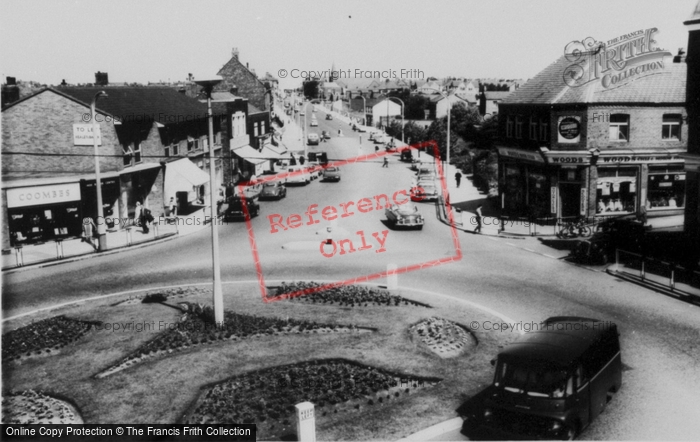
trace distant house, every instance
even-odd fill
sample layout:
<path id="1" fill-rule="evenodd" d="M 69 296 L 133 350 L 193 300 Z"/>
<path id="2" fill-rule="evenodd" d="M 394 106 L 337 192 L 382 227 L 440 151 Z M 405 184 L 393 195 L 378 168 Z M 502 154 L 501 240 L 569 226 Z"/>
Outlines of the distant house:
<path id="1" fill-rule="evenodd" d="M 422 85 L 417 88 L 417 92 L 423 94 L 430 95 L 435 94 L 439 94 L 443 90 L 443 86 L 437 81 L 428 81 Z"/>
<path id="2" fill-rule="evenodd" d="M 381 125 L 386 126 L 391 119 L 397 117 L 401 117 L 401 105 L 396 101 L 385 99 L 383 99 L 370 107 L 369 114 L 371 117 L 371 121 L 367 124 L 377 126 Z"/>
<path id="3" fill-rule="evenodd" d="M 441 95 L 432 98 L 432 101 L 434 104 L 435 109 L 433 114 L 435 119 L 439 119 L 446 116 L 449 108 L 457 103 L 464 103 L 468 107 L 472 107 L 476 105 L 476 101 L 472 101 L 466 100 L 458 95 L 453 93 L 445 97 Z"/>
<path id="4" fill-rule="evenodd" d="M 490 91 L 484 91 L 479 96 L 479 111 L 482 116 L 489 115 L 493 115 L 498 113 L 498 104 L 505 98 L 513 92 L 507 91 L 503 92 L 503 91 L 496 92 Z"/>

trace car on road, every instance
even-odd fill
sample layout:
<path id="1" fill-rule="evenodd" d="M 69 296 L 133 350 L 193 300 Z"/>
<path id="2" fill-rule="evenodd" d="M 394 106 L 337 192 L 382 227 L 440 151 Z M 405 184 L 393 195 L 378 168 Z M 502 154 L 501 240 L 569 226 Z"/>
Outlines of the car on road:
<path id="1" fill-rule="evenodd" d="M 410 199 L 413 201 L 437 201 L 439 193 L 438 189 L 434 181 L 419 181 L 416 186 L 412 186 L 410 193 Z"/>
<path id="2" fill-rule="evenodd" d="M 310 125 L 312 127 L 316 127 L 318 126 L 318 122 L 315 118 L 311 120 Z"/>
<path id="3" fill-rule="evenodd" d="M 309 133 L 307 137 L 307 144 L 310 145 L 318 145 L 320 141 L 319 135 L 316 133 Z"/>
<path id="4" fill-rule="evenodd" d="M 305 185 L 310 183 L 312 179 L 309 170 L 309 168 L 305 166 L 296 165 L 294 166 L 289 166 L 286 171 L 289 174 L 286 179 L 286 184 L 300 184 Z"/>
<path id="5" fill-rule="evenodd" d="M 409 204 L 405 205 L 393 205 L 385 210 L 385 215 L 389 223 L 395 228 L 401 227 L 422 230 L 424 224 L 424 220 L 417 207 Z"/>
<path id="6" fill-rule="evenodd" d="M 302 109 L 300 112 L 300 116 L 305 116 L 305 111 Z"/>
<path id="7" fill-rule="evenodd" d="M 333 118 L 332 114 L 328 113 L 327 113 L 325 117 L 326 120 L 333 120 Z"/>
<path id="8" fill-rule="evenodd" d="M 366 126 L 356 125 L 355 125 L 353 126 L 353 130 L 354 130 L 361 133 L 365 133 L 373 129 Z"/>
<path id="9" fill-rule="evenodd" d="M 380 132 L 381 133 L 375 133 L 373 137 L 369 138 L 376 144 L 383 144 L 387 143 L 388 139 L 386 135 Z"/>
<path id="10" fill-rule="evenodd" d="M 253 218 L 259 215 L 260 208 L 257 197 L 248 197 L 244 199 L 235 195 L 230 197 L 226 201 L 227 206 L 224 212 L 224 220 L 246 220 L 246 213 L 243 202 L 245 199 L 245 204 L 249 218 Z"/>
<path id="11" fill-rule="evenodd" d="M 278 181 L 265 182 L 259 195 L 259 200 L 278 200 L 286 197 L 286 188 L 282 182 Z"/>
<path id="12" fill-rule="evenodd" d="M 340 173 L 340 169 L 337 167 L 332 166 L 324 169 L 323 168 L 322 175 L 322 181 L 326 182 L 331 181 L 339 182 L 341 179 Z"/>
<path id="13" fill-rule="evenodd" d="M 491 363 L 495 366 L 495 376 L 492 384 L 485 392 L 481 406 L 467 416 L 462 430 L 471 440 L 530 439 L 551 439 L 572 440 L 594 420 L 605 408 L 622 384 L 622 364 L 618 331 L 615 322 L 570 316 L 548 318 L 505 347 Z"/>

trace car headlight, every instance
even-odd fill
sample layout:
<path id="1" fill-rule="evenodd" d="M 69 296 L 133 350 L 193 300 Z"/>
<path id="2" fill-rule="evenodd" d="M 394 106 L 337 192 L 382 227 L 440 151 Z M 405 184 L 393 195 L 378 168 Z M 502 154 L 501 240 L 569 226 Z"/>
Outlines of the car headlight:
<path id="1" fill-rule="evenodd" d="M 487 407 L 484 411 L 484 418 L 488 419 L 488 418 L 492 417 L 493 413 L 492 409 L 488 408 Z"/>

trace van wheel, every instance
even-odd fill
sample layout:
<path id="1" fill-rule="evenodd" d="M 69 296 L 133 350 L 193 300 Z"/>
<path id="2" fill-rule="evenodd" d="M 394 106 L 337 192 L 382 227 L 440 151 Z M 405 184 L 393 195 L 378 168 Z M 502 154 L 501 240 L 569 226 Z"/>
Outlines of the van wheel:
<path id="1" fill-rule="evenodd" d="M 562 429 L 561 438 L 563 440 L 574 440 L 577 434 L 577 426 L 573 425 L 567 425 Z"/>

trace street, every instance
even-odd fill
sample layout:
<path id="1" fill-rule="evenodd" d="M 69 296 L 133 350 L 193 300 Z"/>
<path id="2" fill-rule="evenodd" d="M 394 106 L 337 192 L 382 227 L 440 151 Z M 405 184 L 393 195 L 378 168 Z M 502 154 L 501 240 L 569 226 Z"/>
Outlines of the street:
<path id="1" fill-rule="evenodd" d="M 583 439 L 692 439 L 700 433 L 696 402 L 700 392 L 696 379 L 700 357 L 700 321 L 697 308 L 606 275 L 507 245 L 508 240 L 459 232 L 462 260 L 400 274 L 399 285 L 443 294 L 478 303 L 522 323 L 538 322 L 550 316 L 576 315 L 615 322 L 620 330 L 624 368 L 623 386 L 604 413 L 579 437 Z M 264 279 L 269 280 L 313 280 L 340 281 L 385 271 L 388 264 L 413 265 L 456 255 L 449 228 L 436 219 L 433 203 L 414 203 L 426 219 L 423 231 L 398 231 L 385 226 L 383 209 L 341 217 L 334 225 L 326 221 L 271 233 L 270 215 L 279 214 L 286 220 L 292 214 L 304 215 L 311 205 L 318 205 L 317 220 L 324 206 L 335 206 L 384 193 L 390 196 L 400 189 L 408 190 L 413 172 L 392 153 L 389 168 L 382 168 L 380 158 L 341 166 L 342 180 L 336 184 L 314 181 L 307 186 L 289 187 L 286 199 L 261 202 L 261 215 L 251 221 Z M 158 286 L 211 282 L 211 252 L 209 228 L 194 234 L 141 249 L 71 263 L 8 274 L 3 277 L 3 313 L 6 318 L 40 308 L 104 294 Z M 223 281 L 253 281 L 258 279 L 245 222 L 221 224 L 219 232 Z M 328 129 L 333 136 L 327 143 L 309 147 L 309 151 L 325 151 L 333 161 L 374 153 L 374 145 L 340 120 L 325 121 L 325 112 L 317 111 L 319 126 L 307 129 L 319 133 Z M 324 258 L 319 248 L 331 226 L 334 240 L 351 239 L 357 251 Z M 387 231 L 384 247 L 371 235 Z M 370 249 L 358 250 L 363 242 L 357 232 L 363 232 Z M 310 121 L 311 105 L 307 103 L 307 125 Z M 337 138 L 338 128 L 346 136 Z M 480 330 L 489 333 L 514 332 Z"/>

